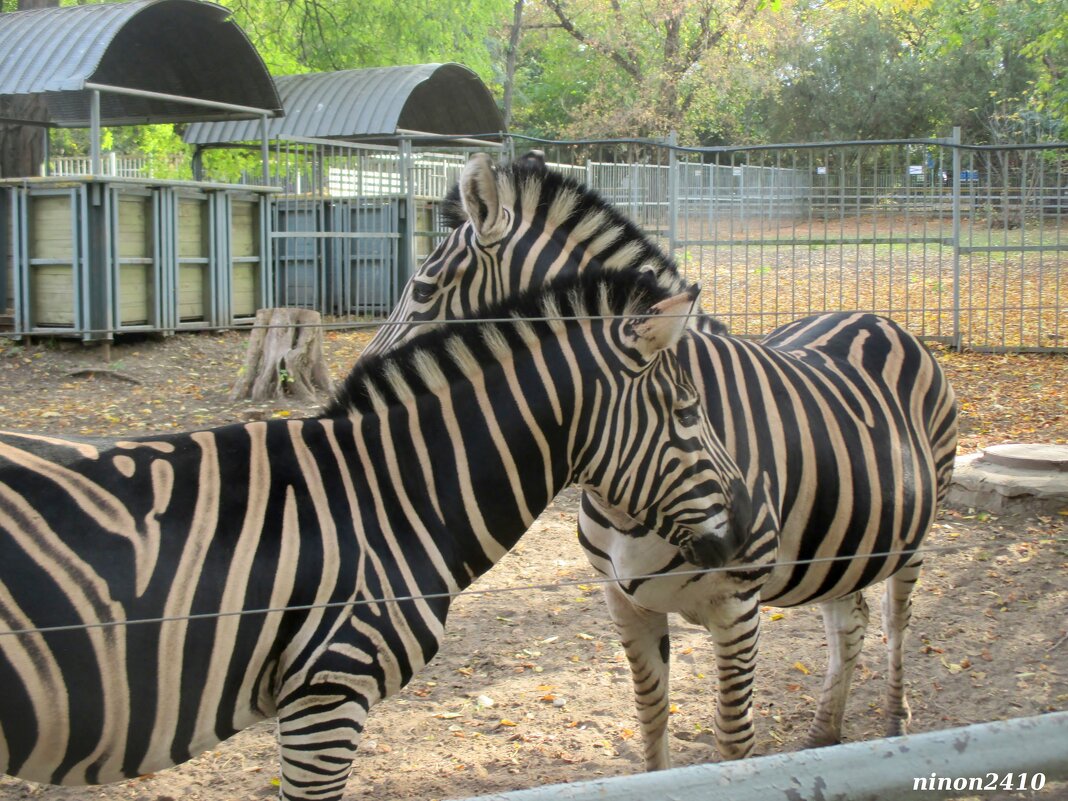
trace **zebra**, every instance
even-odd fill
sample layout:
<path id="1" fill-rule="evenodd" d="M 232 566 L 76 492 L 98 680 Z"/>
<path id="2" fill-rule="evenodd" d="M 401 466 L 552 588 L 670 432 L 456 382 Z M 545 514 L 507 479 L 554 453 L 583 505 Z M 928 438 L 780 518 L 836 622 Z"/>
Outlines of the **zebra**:
<path id="1" fill-rule="evenodd" d="M 641 520 L 699 562 L 725 563 L 774 523 L 762 498 L 747 495 L 738 468 L 712 436 L 692 382 L 673 354 L 697 289 L 671 295 L 652 281 L 588 274 L 488 306 L 483 324 L 425 331 L 386 355 L 359 361 L 321 417 L 234 424 L 210 430 L 103 441 L 6 432 L 0 440 L 0 771 L 38 782 L 72 784 L 112 782 L 176 765 L 259 720 L 277 716 L 281 764 L 281 799 L 340 799 L 369 708 L 405 685 L 437 652 L 451 599 L 503 556 L 563 486 L 575 481 L 614 517 Z"/>
<path id="2" fill-rule="evenodd" d="M 829 646 L 828 668 L 805 747 L 840 743 L 848 689 L 870 617 L 862 589 L 886 580 L 882 605 L 888 652 L 887 733 L 904 734 L 910 714 L 903 684 L 903 639 L 911 614 L 910 596 L 923 563 L 919 555 L 907 555 L 920 545 L 948 488 L 956 446 L 957 428 L 955 396 L 936 360 L 916 338 L 889 319 L 866 313 L 829 313 L 786 324 L 758 343 L 731 337 L 720 322 L 706 315 L 687 332 L 679 347 L 680 362 L 692 374 L 716 434 L 744 473 L 748 489 L 770 494 L 780 534 L 777 540 L 754 540 L 736 558 L 735 578 L 674 576 L 687 570 L 687 557 L 666 541 L 645 542 L 642 527 L 607 513 L 592 496 L 584 495 L 579 514 L 580 540 L 594 569 L 620 581 L 607 584 L 606 599 L 631 667 L 647 769 L 668 768 L 669 648 L 667 613 L 676 612 L 712 633 L 718 670 L 715 734 L 723 758 L 745 758 L 753 748 L 752 684 L 758 645 L 760 606 L 820 605 Z M 588 187 L 553 171 L 536 151 L 498 170 L 486 154 L 473 155 L 444 206 L 455 228 L 411 278 L 389 320 L 364 352 L 381 353 L 410 337 L 422 321 L 466 316 L 505 296 L 581 273 L 649 275 L 671 291 L 687 282 L 673 262 L 632 223 Z M 760 570 L 774 560 L 784 563 L 766 574 Z M 656 580 L 625 579 L 654 573 Z"/>

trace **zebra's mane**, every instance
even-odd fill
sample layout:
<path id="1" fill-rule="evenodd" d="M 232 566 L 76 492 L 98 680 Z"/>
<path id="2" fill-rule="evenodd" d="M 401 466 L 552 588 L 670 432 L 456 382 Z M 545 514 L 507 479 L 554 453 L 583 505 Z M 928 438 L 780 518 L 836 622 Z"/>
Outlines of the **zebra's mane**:
<path id="1" fill-rule="evenodd" d="M 544 217 L 566 211 L 566 217 L 558 222 L 558 227 L 576 234 L 575 238 L 593 248 L 600 262 L 609 270 L 626 273 L 651 272 L 665 289 L 672 293 L 681 292 L 689 283 L 680 273 L 676 262 L 638 226 L 592 188 L 572 177 L 546 167 L 543 161 L 524 156 L 496 169 L 499 195 L 518 217 L 533 211 L 534 217 Z M 449 227 L 458 228 L 468 221 L 457 184 L 452 187 L 443 200 L 442 217 Z M 711 333 L 727 333 L 727 328 L 718 320 L 708 315 L 701 326 Z M 536 197 L 536 204 L 528 201 Z"/>
<path id="2" fill-rule="evenodd" d="M 481 309 L 467 320 L 484 321 L 480 323 L 451 321 L 428 324 L 426 329 L 393 350 L 358 360 L 321 417 L 341 417 L 353 412 L 368 414 L 431 392 L 438 392 L 450 382 L 469 377 L 481 364 L 499 360 L 513 350 L 528 349 L 537 341 L 555 335 L 561 324 L 553 318 L 568 317 L 637 315 L 647 312 L 652 305 L 673 295 L 646 272 L 636 280 L 633 274 L 611 272 L 574 276 L 516 295 Z"/>

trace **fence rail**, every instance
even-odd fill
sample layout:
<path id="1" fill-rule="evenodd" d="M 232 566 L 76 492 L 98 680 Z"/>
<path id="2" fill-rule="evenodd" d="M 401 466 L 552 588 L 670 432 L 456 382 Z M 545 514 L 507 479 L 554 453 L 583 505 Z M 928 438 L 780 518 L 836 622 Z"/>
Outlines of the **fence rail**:
<path id="1" fill-rule="evenodd" d="M 1002 782 L 1007 778 L 1023 791 L 1037 790 L 1036 799 L 1047 784 L 1068 779 L 1068 712 L 1057 712 L 1033 717 L 978 724 L 965 727 L 749 759 L 487 795 L 466 801 L 640 801 L 659 798 L 713 799 L 723 801 L 909 801 L 980 795 L 984 789 L 1005 790 L 1004 786 L 987 787 L 993 777 Z"/>

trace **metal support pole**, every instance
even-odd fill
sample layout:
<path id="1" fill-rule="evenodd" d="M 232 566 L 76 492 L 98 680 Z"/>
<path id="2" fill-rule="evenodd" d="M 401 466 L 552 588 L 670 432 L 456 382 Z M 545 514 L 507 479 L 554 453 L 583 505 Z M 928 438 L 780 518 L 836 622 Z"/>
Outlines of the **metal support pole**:
<path id="1" fill-rule="evenodd" d="M 404 232 L 397 274 L 393 275 L 390 303 L 395 303 L 399 296 L 400 290 L 413 275 L 417 266 L 416 261 L 415 230 L 417 223 L 414 178 L 414 155 L 411 139 L 405 138 L 400 141 L 399 164 L 403 183 L 402 188 L 404 195 Z"/>
<path id="2" fill-rule="evenodd" d="M 261 146 L 262 174 L 262 181 L 265 186 L 269 184 L 269 161 L 268 116 L 264 113 L 260 118 Z"/>
<path id="3" fill-rule="evenodd" d="M 43 162 L 41 175 L 46 176 L 51 175 L 50 160 L 50 128 L 43 126 L 42 131 L 43 140 L 42 142 Z"/>
<path id="4" fill-rule="evenodd" d="M 678 238 L 678 216 L 679 208 L 678 166 L 675 148 L 677 144 L 677 131 L 671 130 L 667 141 L 668 147 L 668 165 L 669 169 L 668 180 L 668 255 L 674 258 Z"/>
<path id="5" fill-rule="evenodd" d="M 90 96 L 90 171 L 93 176 L 99 176 L 101 172 L 101 123 L 100 90 L 93 90 Z"/>
<path id="6" fill-rule="evenodd" d="M 1068 712 L 1061 711 L 1038 716 L 979 724 L 946 730 L 735 761 L 481 796 L 478 801 L 646 801 L 650 799 L 711 799 L 725 801 L 913 801 L 980 796 L 993 775 L 1025 785 L 1026 790 L 1036 789 L 1032 782 L 1044 785 L 1068 779 Z"/>
<path id="7" fill-rule="evenodd" d="M 952 258 L 953 280 L 953 348 L 959 351 L 962 346 L 961 315 L 961 277 L 960 273 L 961 239 L 961 196 L 962 192 L 961 169 L 961 127 L 954 126 L 951 137 L 953 177 L 952 184 L 952 230 L 951 234 L 953 251 Z"/>

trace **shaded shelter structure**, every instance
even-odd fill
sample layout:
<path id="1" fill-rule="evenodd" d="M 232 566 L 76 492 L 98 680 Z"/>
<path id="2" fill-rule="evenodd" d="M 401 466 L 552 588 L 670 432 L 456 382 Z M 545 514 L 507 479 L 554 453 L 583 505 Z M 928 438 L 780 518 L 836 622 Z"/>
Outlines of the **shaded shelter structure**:
<path id="1" fill-rule="evenodd" d="M 108 125 L 260 118 L 261 111 L 274 115 L 282 109 L 279 97 L 259 55 L 224 7 L 196 0 L 136 0 L 126 3 L 91 5 L 12 12 L 0 16 L 0 118 L 45 126 L 86 128 L 90 125 L 94 88 L 107 86 L 152 93 L 148 95 L 102 93 L 99 112 Z M 248 107 L 248 111 L 192 105 L 190 99 Z"/>
<path id="2" fill-rule="evenodd" d="M 425 257 L 443 234 L 439 211 L 440 200 L 458 176 L 469 150 L 500 146 L 504 122 L 490 90 L 475 73 L 463 65 L 434 63 L 276 77 L 276 82 L 286 115 L 266 123 L 271 144 L 271 182 L 283 190 L 271 201 L 275 294 L 279 304 L 314 308 L 325 314 L 357 315 L 386 313 L 392 308 L 415 263 Z M 205 149 L 250 147 L 257 134 L 253 121 L 202 122 L 187 126 L 183 139 L 198 148 L 195 170 Z"/>
<path id="3" fill-rule="evenodd" d="M 282 113 L 282 103 L 261 58 L 224 7 L 196 0 L 135 0 L 129 3 L 77 6 L 0 14 L 0 120 L 44 127 L 89 127 L 93 174 L 79 178 L 4 176 L 0 183 L 0 203 L 11 226 L 4 226 L 2 246 L 8 267 L 0 275 L 0 306 L 12 306 L 15 330 L 20 333 L 74 333 L 86 339 L 107 339 L 122 330 L 172 331 L 183 325 L 211 327 L 251 318 L 260 306 L 270 305 L 268 209 L 269 186 L 125 179 L 100 174 L 100 130 L 102 126 L 204 120 L 249 120 L 259 128 L 265 169 L 267 120 Z"/>
<path id="4" fill-rule="evenodd" d="M 503 129 L 503 119 L 489 89 L 473 71 L 457 63 L 432 64 L 373 68 L 275 77 L 275 81 L 285 112 L 285 116 L 268 121 L 268 139 L 316 138 L 396 144 L 405 135 L 429 134 L 432 138 L 480 135 L 498 135 Z M 254 124 L 247 121 L 197 123 L 189 126 L 183 136 L 185 142 L 201 146 L 254 140 L 260 135 Z"/>

